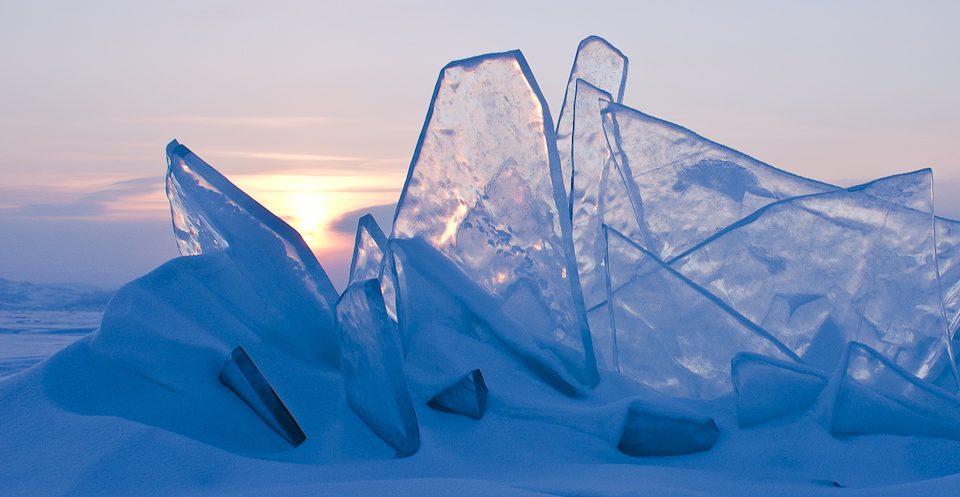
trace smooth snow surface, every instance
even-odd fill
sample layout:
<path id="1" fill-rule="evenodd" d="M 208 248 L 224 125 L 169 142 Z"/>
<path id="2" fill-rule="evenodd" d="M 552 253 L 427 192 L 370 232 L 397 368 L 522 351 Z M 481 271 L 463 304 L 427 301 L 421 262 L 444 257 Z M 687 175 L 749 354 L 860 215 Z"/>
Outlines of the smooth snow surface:
<path id="1" fill-rule="evenodd" d="M 960 311 L 960 223 L 934 216 L 931 171 L 923 170 L 844 190 L 791 175 L 620 104 L 628 60 L 607 42 L 592 36 L 580 44 L 556 133 L 544 98 L 519 51 L 453 61 L 440 76 L 388 239 L 370 216 L 360 219 L 349 288 L 339 297 L 299 234 L 175 140 L 168 148 L 168 194 L 180 256 L 124 286 L 113 297 L 99 321 L 97 310 L 0 307 L 0 495 L 590 495 L 952 495 L 960 493 L 960 414 L 954 346 Z"/>

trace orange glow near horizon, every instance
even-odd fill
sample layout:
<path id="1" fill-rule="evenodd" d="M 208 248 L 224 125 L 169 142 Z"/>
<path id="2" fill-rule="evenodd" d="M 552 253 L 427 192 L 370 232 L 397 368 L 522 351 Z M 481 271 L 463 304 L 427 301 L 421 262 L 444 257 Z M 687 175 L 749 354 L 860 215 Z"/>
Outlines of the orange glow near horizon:
<path id="1" fill-rule="evenodd" d="M 363 176 L 338 175 L 334 176 L 320 176 L 297 174 L 267 174 L 237 175 L 229 178 L 238 187 L 297 230 L 314 253 L 322 260 L 335 254 L 341 257 L 351 257 L 355 234 L 334 230 L 331 224 L 345 214 L 366 207 L 395 203 L 398 199 L 405 177 L 405 171 L 399 172 L 380 172 Z M 387 233 L 391 226 L 380 226 Z"/>
<path id="2" fill-rule="evenodd" d="M 319 259 L 350 258 L 355 234 L 333 229 L 331 225 L 345 214 L 364 208 L 397 202 L 405 179 L 406 171 L 382 171 L 347 174 L 339 170 L 335 175 L 326 176 L 296 173 L 277 173 L 232 175 L 228 179 L 262 205 L 296 229 Z M 0 209 L 17 211 L 34 206 L 48 207 L 39 216 L 84 220 L 123 221 L 169 219 L 170 212 L 162 178 L 158 178 L 149 185 L 137 188 L 124 188 L 131 178 L 90 178 L 20 181 L 6 187 L 17 194 L 0 196 Z M 100 209 L 80 209 L 76 206 L 99 203 Z M 35 216 L 34 211 L 27 211 L 24 215 Z M 386 233 L 391 226 L 382 226 Z"/>

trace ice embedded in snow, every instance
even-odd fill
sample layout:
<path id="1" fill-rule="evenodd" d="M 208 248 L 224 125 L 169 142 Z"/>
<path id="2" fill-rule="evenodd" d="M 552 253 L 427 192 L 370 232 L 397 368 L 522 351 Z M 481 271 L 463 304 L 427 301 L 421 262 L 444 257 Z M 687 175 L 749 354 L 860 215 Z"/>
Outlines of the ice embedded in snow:
<path id="1" fill-rule="evenodd" d="M 686 409 L 678 405 L 664 405 L 663 403 L 638 401 L 630 405 L 623 432 L 618 443 L 618 449 L 625 454 L 636 457 L 676 456 L 706 451 L 712 448 L 719 437 L 719 430 L 715 421 L 711 418 Z"/>
<path id="2" fill-rule="evenodd" d="M 796 359 L 792 352 L 765 331 L 730 309 L 706 291 L 686 279 L 654 256 L 611 228 L 605 228 L 613 327 L 616 331 L 616 352 L 620 372 L 666 396 L 675 397 L 714 398 L 732 391 L 730 362 L 738 353 L 746 351 Z"/>
<path id="3" fill-rule="evenodd" d="M 738 152 L 708 140 L 682 127 L 657 119 L 625 106 L 613 103 L 607 107 L 604 123 L 608 141 L 629 185 L 628 192 L 633 195 L 644 240 L 633 240 L 665 261 L 669 261 L 731 224 L 749 215 L 761 207 L 781 199 L 833 190 L 831 186 L 781 171 Z"/>
<path id="4" fill-rule="evenodd" d="M 957 396 L 918 378 L 868 346 L 857 342 L 849 342 L 842 361 L 824 392 L 824 419 L 831 433 L 838 437 L 871 434 L 888 434 L 945 438 L 960 440 L 960 400 Z"/>
<path id="5" fill-rule="evenodd" d="M 875 181 L 859 187 L 790 199 L 769 205 L 678 258 L 671 266 L 784 343 L 810 366 L 833 371 L 848 341 L 856 340 L 870 346 L 920 378 L 939 374 L 950 362 L 935 254 L 933 214 L 927 209 L 933 203 L 916 201 L 916 195 L 900 198 L 896 204 L 889 191 L 908 191 L 921 185 L 929 200 L 931 173 L 927 170 Z"/>
<path id="6" fill-rule="evenodd" d="M 338 328 L 340 340 L 340 361 L 347 403 L 372 431 L 396 450 L 398 457 L 406 457 L 416 453 L 420 445 L 420 436 L 417 415 L 404 378 L 402 351 L 396 323 L 387 315 L 378 279 L 370 279 L 351 284 L 344 292 L 336 306 Z"/>
<path id="7" fill-rule="evenodd" d="M 737 398 L 737 412 L 739 425 L 743 427 L 750 426 L 807 409 L 814 405 L 830 379 L 830 373 L 803 365 L 793 361 L 785 361 L 757 354 L 744 352 L 736 355 L 732 362 L 732 376 Z"/>
<path id="8" fill-rule="evenodd" d="M 603 101 L 609 102 L 610 95 L 581 80 L 576 80 L 575 107 L 576 127 L 573 131 L 572 161 L 575 175 L 571 197 L 573 240 L 581 286 L 586 307 L 590 309 L 606 301 L 606 288 L 603 264 L 604 252 L 601 225 L 603 221 L 600 191 L 614 167 L 603 130 L 600 110 Z"/>
<path id="9" fill-rule="evenodd" d="M 242 346 L 237 346 L 225 363 L 218 377 L 222 383 L 230 389 L 257 413 L 260 418 L 289 443 L 296 448 L 307 438 L 300 426 Z"/>
<path id="10" fill-rule="evenodd" d="M 463 415 L 477 420 L 482 419 L 486 406 L 488 390 L 480 370 L 476 369 L 432 398 L 427 404 L 431 407 L 441 411 Z"/>
<path id="11" fill-rule="evenodd" d="M 225 251 L 263 304 L 258 318 L 263 325 L 273 329 L 276 338 L 286 340 L 302 354 L 319 358 L 333 365 L 337 364 L 338 356 L 334 309 L 338 294 L 321 266 L 298 232 L 254 200 L 184 146 L 174 140 L 167 147 L 168 172 L 166 180 L 174 231 L 181 254 L 192 255 L 218 250 Z"/>
<path id="12" fill-rule="evenodd" d="M 398 207 L 391 237 L 397 241 L 418 240 L 450 261 L 467 279 L 494 299 L 496 309 L 511 327 L 522 329 L 523 339 L 518 340 L 512 331 L 493 329 L 499 341 L 553 372 L 571 387 L 590 388 L 599 381 L 573 251 L 570 220 L 550 112 L 521 53 L 509 52 L 453 62 L 442 70 Z"/>
<path id="13" fill-rule="evenodd" d="M 582 81 L 606 95 L 606 99 L 620 103 L 623 99 L 628 67 L 628 59 L 617 49 L 600 37 L 590 36 L 580 42 L 568 82 L 557 124 L 556 136 L 564 187 L 572 208 L 572 182 L 578 168 L 583 167 L 574 164 L 574 156 L 576 149 L 574 134 L 575 126 L 580 126 L 583 116 L 576 116 L 575 106 L 578 81 Z M 610 96 L 615 94 L 615 100 Z"/>

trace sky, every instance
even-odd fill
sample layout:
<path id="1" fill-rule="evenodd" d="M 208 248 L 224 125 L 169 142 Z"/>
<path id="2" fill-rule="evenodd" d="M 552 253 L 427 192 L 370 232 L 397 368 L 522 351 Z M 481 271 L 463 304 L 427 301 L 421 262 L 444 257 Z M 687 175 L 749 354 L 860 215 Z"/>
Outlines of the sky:
<path id="1" fill-rule="evenodd" d="M 13 0 L 0 5 L 0 278 L 38 283 L 79 282 L 113 289 L 178 255 L 164 189 L 165 145 L 175 138 L 300 231 L 340 290 L 346 281 L 357 217 L 370 209 L 389 232 L 389 206 L 397 201 L 440 69 L 452 60 L 518 48 L 524 53 L 556 119 L 577 45 L 587 35 L 601 35 L 630 58 L 624 103 L 787 171 L 843 186 L 928 167 L 934 169 L 936 212 L 960 219 L 960 28 L 960 2 L 648 2 L 640 1 L 340 2 L 276 1 L 54 2 Z"/>

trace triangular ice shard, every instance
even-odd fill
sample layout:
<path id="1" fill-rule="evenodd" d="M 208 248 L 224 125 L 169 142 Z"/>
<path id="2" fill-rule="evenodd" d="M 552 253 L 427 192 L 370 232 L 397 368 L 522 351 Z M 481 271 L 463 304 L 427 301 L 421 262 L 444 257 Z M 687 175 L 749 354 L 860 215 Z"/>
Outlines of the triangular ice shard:
<path id="1" fill-rule="evenodd" d="M 476 369 L 457 382 L 435 396 L 427 404 L 434 409 L 462 415 L 478 420 L 482 418 L 485 410 L 488 391 L 480 370 Z"/>
<path id="2" fill-rule="evenodd" d="M 174 228 L 182 255 L 194 255 L 213 250 L 225 250 L 238 269 L 250 283 L 264 307 L 258 317 L 259 323 L 246 323 L 266 338 L 286 342 L 290 350 L 297 354 L 320 358 L 332 365 L 338 364 L 337 344 L 333 306 L 337 299 L 337 293 L 323 269 L 301 237 L 295 230 L 251 198 L 184 146 L 173 140 L 167 147 L 168 171 L 166 181 Z"/>
<path id="3" fill-rule="evenodd" d="M 220 381 L 234 392 L 242 400 L 255 411 L 261 419 L 288 442 L 296 448 L 307 438 L 302 429 L 258 368 L 243 348 L 238 346 L 233 351 L 223 367 L 219 375 Z"/>
<path id="4" fill-rule="evenodd" d="M 380 281 L 381 291 L 385 304 L 386 310 L 391 319 L 396 321 L 395 283 L 391 268 L 392 261 L 390 260 L 387 239 L 372 215 L 367 214 L 359 220 L 353 256 L 351 264 L 349 284 L 364 281 L 368 279 L 376 279 Z"/>
<path id="5" fill-rule="evenodd" d="M 929 171 L 919 171 L 840 191 L 796 198 L 769 205 L 677 259 L 671 266 L 783 342 L 809 365 L 832 371 L 849 341 L 856 340 L 870 345 L 912 373 L 925 378 L 950 362 L 942 353 L 948 351 L 935 254 L 933 214 L 886 201 L 878 192 L 897 191 L 901 182 L 907 190 L 919 180 L 930 181 Z M 910 200 L 909 205 L 922 205 Z"/>
<path id="6" fill-rule="evenodd" d="M 501 304 L 499 310 L 527 336 L 520 340 L 500 335 L 505 341 L 532 343 L 533 348 L 519 351 L 540 362 L 572 385 L 591 387 L 599 381 L 573 251 L 568 205 L 560 178 L 555 136 L 549 111 L 525 60 L 517 51 L 452 62 L 442 71 L 398 207 L 391 238 L 399 240 L 420 240 L 449 260 L 471 281 Z"/>
<path id="7" fill-rule="evenodd" d="M 669 260 L 763 206 L 781 199 L 833 190 L 831 186 L 787 173 L 701 137 L 682 127 L 654 118 L 622 105 L 610 104 L 606 111 L 609 115 L 604 122 L 608 139 L 615 152 L 615 159 L 631 183 L 629 191 L 638 207 L 640 226 L 651 235 L 646 241 L 634 240 L 665 261 Z"/>
<path id="8" fill-rule="evenodd" d="M 922 380 L 895 364 L 873 349 L 857 342 L 851 342 L 837 371 L 824 392 L 825 419 L 832 434 L 838 437 L 880 433 L 909 436 L 924 436 L 960 440 L 960 401 L 957 397 Z"/>
<path id="9" fill-rule="evenodd" d="M 415 410 L 404 377 L 401 348 L 396 323 L 387 316 L 378 280 L 370 279 L 350 285 L 345 291 L 336 306 L 338 328 L 340 340 L 341 366 L 347 403 L 372 431 L 396 450 L 398 457 L 406 457 L 416 453 L 420 445 L 419 427 Z"/>
<path id="10" fill-rule="evenodd" d="M 731 360 L 740 352 L 753 352 L 785 358 L 795 358 L 792 353 L 763 330 L 737 314 L 650 254 L 614 230 L 607 228 L 606 232 L 611 295 L 612 320 L 616 331 L 616 347 L 620 372 L 667 396 L 676 397 L 713 398 L 730 392 L 733 388 L 730 377 Z"/>
<path id="11" fill-rule="evenodd" d="M 575 115 L 575 105 L 578 80 L 582 81 L 607 95 L 606 99 L 621 103 L 627 75 L 628 59 L 618 50 L 601 37 L 591 36 L 581 41 L 574 61 L 557 124 L 557 141 L 564 188 L 569 198 L 571 194 L 571 182 L 577 166 L 573 163 L 572 158 L 575 151 L 573 132 L 581 117 Z M 614 101 L 609 95 L 616 96 Z"/>
<path id="12" fill-rule="evenodd" d="M 386 237 L 371 214 L 367 214 L 360 218 L 358 225 L 354 250 L 350 270 L 349 284 L 355 283 L 374 278 L 379 278 L 381 264 L 387 244 Z"/>
<path id="13" fill-rule="evenodd" d="M 739 425 L 743 427 L 754 425 L 789 414 L 802 411 L 814 405 L 830 378 L 829 373 L 791 361 L 786 361 L 751 353 L 740 353 L 732 360 L 732 377 L 737 396 L 737 409 Z"/>

